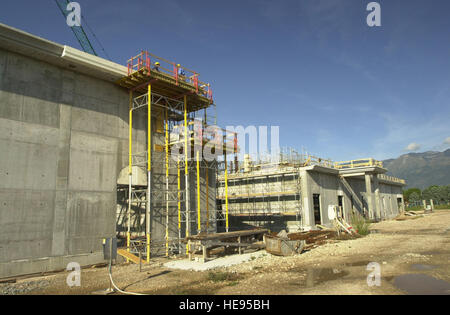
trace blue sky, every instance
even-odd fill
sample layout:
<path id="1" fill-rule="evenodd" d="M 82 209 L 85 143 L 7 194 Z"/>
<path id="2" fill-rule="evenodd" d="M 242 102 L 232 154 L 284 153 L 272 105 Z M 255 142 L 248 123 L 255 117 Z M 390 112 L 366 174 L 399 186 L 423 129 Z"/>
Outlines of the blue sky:
<path id="1" fill-rule="evenodd" d="M 223 126 L 234 125 L 280 125 L 280 145 L 306 150 L 325 158 L 342 160 L 371 157 L 382 159 L 394 157 L 409 152 L 407 148 L 419 151 L 446 149 L 450 147 L 450 41 L 450 2 L 445 0 L 421 1 L 380 1 L 382 26 L 370 28 L 366 23 L 368 0 L 234 1 L 163 0 L 159 1 L 79 0 L 83 15 L 100 40 L 113 61 L 124 64 L 128 58 L 143 49 L 201 72 L 201 79 L 212 83 L 218 111 L 218 123 Z M 78 44 L 53 0 L 39 1 L 14 0 L 0 3 L 0 22 L 4 23 L 57 42 L 79 48 Z"/>

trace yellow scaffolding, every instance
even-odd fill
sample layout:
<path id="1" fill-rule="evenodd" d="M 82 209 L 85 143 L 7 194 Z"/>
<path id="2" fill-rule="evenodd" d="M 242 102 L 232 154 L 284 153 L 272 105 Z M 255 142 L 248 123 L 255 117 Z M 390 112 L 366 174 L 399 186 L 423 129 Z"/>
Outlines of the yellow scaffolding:
<path id="1" fill-rule="evenodd" d="M 130 59 L 128 74 L 116 83 L 129 90 L 129 142 L 128 173 L 129 177 L 126 240 L 126 250 L 130 255 L 146 251 L 146 263 L 150 262 L 152 251 L 155 245 L 162 253 L 165 246 L 165 255 L 169 256 L 172 246 L 180 250 L 184 219 L 186 224 L 184 237 L 190 237 L 196 220 L 198 233 L 202 233 L 204 227 L 208 233 L 210 226 L 210 220 L 225 220 L 227 232 L 229 228 L 228 217 L 228 202 L 226 206 L 226 219 L 221 209 L 210 210 L 209 167 L 214 168 L 217 164 L 203 164 L 203 155 L 197 148 L 192 151 L 191 143 L 196 143 L 194 119 L 191 114 L 205 108 L 205 114 L 203 128 L 208 126 L 206 109 L 213 104 L 212 95 L 209 84 L 199 81 L 197 72 L 186 78 L 180 76 L 164 75 L 151 67 L 150 59 L 156 56 L 143 51 L 138 57 Z M 168 180 L 173 175 L 170 170 L 169 155 L 171 148 L 178 143 L 170 139 L 176 122 L 180 122 L 179 127 L 184 126 L 184 168 L 185 186 L 182 187 L 183 158 L 179 157 L 176 162 L 176 185 Z M 137 121 L 135 110 L 147 106 L 147 144 L 145 153 L 132 152 L 141 146 L 133 144 L 133 120 Z M 189 167 L 193 172 L 195 165 L 191 160 L 196 156 L 196 169 L 197 209 L 190 199 L 195 198 L 194 189 L 190 195 Z M 152 217 L 157 216 L 164 223 L 164 200 L 165 202 L 165 233 L 157 234 L 152 226 Z M 145 232 L 139 229 L 138 235 L 132 225 L 132 218 L 141 224 L 141 210 L 145 203 Z M 202 210 L 202 183 L 201 178 L 204 173 L 206 177 L 206 217 Z M 174 217 L 177 210 L 178 244 L 175 237 L 171 238 L 171 217 Z M 213 145 L 216 150 L 216 143 L 211 143 L 211 134 L 202 134 L 200 149 Z M 152 126 L 158 134 L 164 129 L 164 148 L 159 139 L 153 140 Z M 223 148 L 226 156 L 235 146 L 224 138 Z M 159 116 L 160 108 L 164 117 L 156 121 L 156 127 L 152 125 L 152 114 Z M 140 170 L 145 171 L 145 167 L 147 172 L 147 186 L 141 180 Z M 186 248 L 186 254 L 189 254 L 189 244 Z M 161 168 L 154 165 L 163 163 Z M 177 203 L 173 205 L 169 207 L 169 202 Z M 212 216 L 211 211 L 215 211 L 216 215 Z M 154 235 L 160 235 L 156 241 Z M 192 137 L 190 128 L 194 129 Z M 201 170 L 205 166 L 205 173 Z M 165 168 L 165 177 L 162 173 Z"/>
<path id="2" fill-rule="evenodd" d="M 151 195 L 150 197 L 151 191 L 151 169 L 152 145 L 151 136 L 152 132 L 151 123 L 151 86 L 149 83 L 148 88 L 148 100 L 147 104 L 148 112 L 148 121 L 147 138 L 148 136 L 147 143 L 148 143 L 147 148 L 147 166 L 148 170 L 147 179 L 148 186 L 147 195 L 146 218 L 146 246 L 147 254 L 146 260 L 148 264 L 150 262 L 151 254 L 151 248 L 150 250 L 151 242 Z"/>
<path id="3" fill-rule="evenodd" d="M 197 222 L 198 224 L 197 229 L 197 233 L 200 234 L 201 232 L 201 208 L 200 189 L 200 162 L 199 151 L 197 151 L 196 159 L 197 167 Z"/>

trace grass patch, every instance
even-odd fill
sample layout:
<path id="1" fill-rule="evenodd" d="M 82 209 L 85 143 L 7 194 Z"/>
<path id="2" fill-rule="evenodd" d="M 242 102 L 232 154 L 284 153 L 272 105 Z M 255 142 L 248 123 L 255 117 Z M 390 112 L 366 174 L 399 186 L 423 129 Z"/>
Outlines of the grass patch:
<path id="1" fill-rule="evenodd" d="M 239 282 L 237 281 L 233 281 L 228 284 L 226 285 L 229 286 L 235 286 L 239 284 Z"/>
<path id="2" fill-rule="evenodd" d="M 208 275 L 208 280 L 215 282 L 221 282 L 231 280 L 233 280 L 233 276 L 231 273 L 225 272 L 209 272 Z"/>
<path id="3" fill-rule="evenodd" d="M 365 219 L 364 217 L 357 213 L 355 213 L 351 215 L 351 220 L 353 227 L 358 234 L 363 236 L 369 234 L 370 230 L 369 230 L 371 223 L 370 221 Z"/>

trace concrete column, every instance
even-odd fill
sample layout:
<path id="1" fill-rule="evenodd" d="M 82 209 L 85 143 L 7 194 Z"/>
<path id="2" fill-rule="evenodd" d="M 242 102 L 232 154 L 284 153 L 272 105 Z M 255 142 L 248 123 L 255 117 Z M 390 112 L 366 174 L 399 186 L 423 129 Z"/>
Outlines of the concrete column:
<path id="1" fill-rule="evenodd" d="M 67 254 L 66 243 L 65 245 L 66 231 L 67 201 L 67 194 L 69 173 L 70 155 L 71 116 L 72 111 L 71 106 L 61 104 L 59 107 L 59 115 L 60 119 L 57 169 L 56 184 L 55 201 L 53 225 L 52 247 L 51 251 L 53 256 L 59 256 Z"/>
<path id="2" fill-rule="evenodd" d="M 375 174 L 371 177 L 373 177 L 373 181 L 375 196 L 374 201 L 375 205 L 374 209 L 376 212 L 376 216 L 378 220 L 381 220 L 382 219 L 382 215 L 381 210 L 383 206 L 381 204 L 380 194 L 379 183 L 378 179 L 377 174 Z"/>
<path id="3" fill-rule="evenodd" d="M 430 199 L 431 211 L 434 211 L 434 203 L 433 199 Z"/>
<path id="4" fill-rule="evenodd" d="M 372 200 L 373 200 L 372 195 L 371 176 L 370 174 L 365 174 L 365 175 L 366 195 L 368 211 L 369 213 L 369 218 L 374 218 L 374 212 Z"/>
<path id="5" fill-rule="evenodd" d="M 426 200 L 423 200 L 423 205 L 425 211 L 427 206 L 426 204 Z"/>
<path id="6" fill-rule="evenodd" d="M 315 225 L 314 218 L 314 212 L 311 192 L 309 182 L 309 173 L 305 170 L 301 170 L 300 172 L 302 204 L 302 220 L 303 228 L 307 229 L 311 229 Z"/>

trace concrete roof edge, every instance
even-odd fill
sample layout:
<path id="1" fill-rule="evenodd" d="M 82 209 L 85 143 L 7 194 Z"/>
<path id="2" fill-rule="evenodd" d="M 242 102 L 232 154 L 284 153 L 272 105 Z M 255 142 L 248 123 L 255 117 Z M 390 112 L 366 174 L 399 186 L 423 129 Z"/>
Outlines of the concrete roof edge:
<path id="1" fill-rule="evenodd" d="M 376 166 L 367 166 L 365 167 L 358 167 L 352 168 L 340 169 L 339 172 L 341 174 L 348 174 L 360 172 L 369 173 L 383 174 L 387 172 L 387 169 Z"/>
<path id="2" fill-rule="evenodd" d="M 66 45 L 62 45 L 31 34 L 4 24 L 0 23 L 0 47 L 6 50 L 15 52 L 65 68 L 69 67 L 71 70 L 109 81 L 114 82 L 127 75 L 127 67 L 121 65 L 97 56 L 92 55 L 72 47 Z"/>
<path id="3" fill-rule="evenodd" d="M 55 57 L 60 57 L 63 51 L 64 46 L 56 43 L 31 34 L 26 32 L 4 24 L 0 23 L 0 38 L 3 39 L 0 43 L 0 47 L 9 50 L 13 50 L 21 52 L 25 49 L 30 50 L 30 53 L 36 52 L 45 53 L 51 55 Z M 16 48 L 17 50 L 13 49 Z"/>
<path id="4" fill-rule="evenodd" d="M 319 165 L 311 165 L 309 166 L 308 166 L 300 168 L 301 170 L 312 171 L 316 171 L 324 173 L 335 174 L 339 174 L 339 171 L 333 168 L 323 166 Z"/>
<path id="5" fill-rule="evenodd" d="M 121 65 L 97 56 L 92 55 L 74 48 L 65 45 L 63 52 L 61 56 L 63 59 L 76 64 L 106 73 L 117 78 L 118 79 L 122 77 L 127 75 L 127 67 Z"/>

